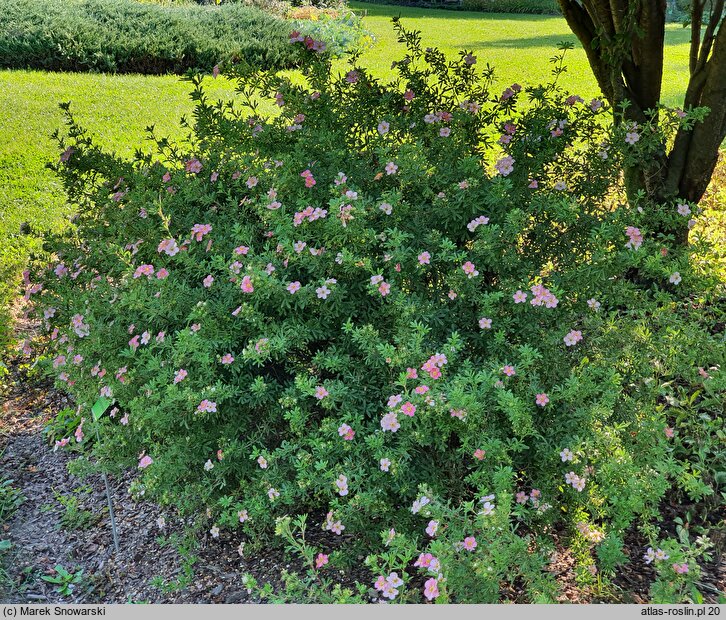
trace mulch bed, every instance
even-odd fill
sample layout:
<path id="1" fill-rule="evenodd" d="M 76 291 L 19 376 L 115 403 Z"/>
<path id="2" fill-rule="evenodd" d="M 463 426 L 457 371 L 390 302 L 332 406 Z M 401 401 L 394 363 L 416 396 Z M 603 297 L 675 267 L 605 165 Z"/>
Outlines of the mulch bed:
<path id="1" fill-rule="evenodd" d="M 135 472 L 109 477 L 120 540 L 120 553 L 114 553 L 104 482 L 98 474 L 79 479 L 68 472 L 67 465 L 74 457 L 65 451 L 54 452 L 45 441 L 41 430 L 55 413 L 71 404 L 67 396 L 57 391 L 47 379 L 29 378 L 28 358 L 10 359 L 10 376 L 0 383 L 0 480 L 11 478 L 27 499 L 0 531 L 0 539 L 10 540 L 13 547 L 1 556 L 10 580 L 0 584 L 0 603 L 114 603 L 137 602 L 162 603 L 235 603 L 258 602 L 246 589 L 240 576 L 251 572 L 260 584 L 271 583 L 280 590 L 282 569 L 300 570 L 299 564 L 286 558 L 282 551 L 274 548 L 253 557 L 241 557 L 238 551 L 240 540 L 224 532 L 217 541 L 208 536 L 199 540 L 193 579 L 183 588 L 158 588 L 158 582 L 170 583 L 182 576 L 184 560 L 175 546 L 164 542 L 173 532 L 183 537 L 185 522 L 149 501 L 134 501 L 127 492 Z M 635 560 L 621 568 L 613 583 L 614 597 L 603 601 L 646 603 L 655 572 L 638 560 L 645 545 L 633 531 L 626 538 L 626 553 Z M 603 599 L 575 583 L 575 560 L 563 543 L 553 557 L 549 568 L 561 587 L 560 601 L 578 603 L 599 602 Z M 719 552 L 712 563 L 705 565 L 702 591 L 707 602 L 717 602 L 719 592 L 726 590 L 726 559 Z M 83 570 L 83 579 L 71 596 L 61 596 L 42 576 L 52 574 L 57 563 L 69 570 Z M 78 509 L 88 511 L 89 526 L 76 530 L 61 523 L 66 511 L 57 497 L 76 497 Z M 359 574 L 338 575 L 343 584 L 372 583 L 364 568 Z M 523 593 L 516 586 L 503 589 L 502 597 L 513 602 L 523 601 Z M 21 320 L 18 331 L 30 334 L 35 326 Z M 317 537 L 316 520 L 311 520 L 310 535 Z M 161 515 L 167 520 L 163 531 L 156 523 Z M 673 511 L 664 513 L 672 520 L 677 514 Z"/>

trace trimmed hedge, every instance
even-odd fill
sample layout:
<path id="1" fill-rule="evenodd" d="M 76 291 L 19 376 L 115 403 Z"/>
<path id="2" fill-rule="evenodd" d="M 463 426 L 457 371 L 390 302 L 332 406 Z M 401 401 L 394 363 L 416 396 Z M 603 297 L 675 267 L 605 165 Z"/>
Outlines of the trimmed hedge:
<path id="1" fill-rule="evenodd" d="M 549 14 L 560 14 L 558 4 L 556 0 L 463 0 L 461 6 L 464 10 L 488 12 L 508 13 Z"/>
<path id="2" fill-rule="evenodd" d="M 266 14 L 255 8 L 232 4 L 219 7 L 190 5 L 170 6 L 143 4 L 129 0 L 0 0 L 0 68 L 26 68 L 61 71 L 89 71 L 150 74 L 183 73 L 190 69 L 210 70 L 217 63 L 241 58 L 257 66 L 282 68 L 293 65 L 293 57 L 287 39 L 290 28 L 282 19 Z"/>

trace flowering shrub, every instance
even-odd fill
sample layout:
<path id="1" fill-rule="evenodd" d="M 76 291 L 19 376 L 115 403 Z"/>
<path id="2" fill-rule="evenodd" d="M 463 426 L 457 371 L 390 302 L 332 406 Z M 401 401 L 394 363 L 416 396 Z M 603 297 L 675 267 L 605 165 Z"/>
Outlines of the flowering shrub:
<path id="1" fill-rule="evenodd" d="M 73 230 L 47 243 L 56 260 L 25 283 L 49 332 L 49 364 L 80 405 L 73 432 L 57 437 L 58 444 L 83 448 L 100 431 L 95 454 L 141 472 L 132 490 L 200 516 L 215 538 L 223 528 L 259 544 L 276 531 L 295 541 L 286 516 L 305 514 L 325 531 L 323 548 L 295 542 L 312 576 L 366 555 L 374 595 L 382 600 L 496 602 L 504 584 L 519 582 L 530 601 L 552 601 L 558 588 L 546 568 L 553 547 L 552 530 L 562 527 L 590 560 L 582 565 L 582 579 L 591 579 L 596 563 L 607 576 L 623 561 L 623 535 L 637 518 L 652 519 L 674 473 L 668 422 L 658 403 L 660 381 L 652 381 L 654 355 L 666 377 L 673 359 L 717 371 L 716 347 L 708 334 L 700 335 L 703 347 L 681 354 L 666 329 L 650 342 L 635 308 L 647 306 L 648 324 L 667 323 L 680 296 L 696 284 L 686 257 L 649 230 L 649 213 L 618 202 L 617 173 L 629 128 L 607 124 L 603 103 L 565 95 L 556 84 L 490 93 L 492 74 L 470 52 L 451 62 L 396 24 L 407 51 L 392 82 L 381 83 L 355 64 L 338 76 L 321 42 L 294 31 L 290 38 L 303 67 L 301 79 L 232 67 L 229 75 L 239 80 L 242 103 L 209 103 L 200 78 L 194 78 L 195 120 L 189 146 L 155 138 L 159 153 L 125 161 L 100 151 L 72 119 L 57 169 L 78 212 Z M 272 102 L 275 113 L 260 113 L 260 99 Z M 306 589 L 299 577 L 290 582 L 294 592 Z M 687 217 L 673 204 L 673 218 Z"/>

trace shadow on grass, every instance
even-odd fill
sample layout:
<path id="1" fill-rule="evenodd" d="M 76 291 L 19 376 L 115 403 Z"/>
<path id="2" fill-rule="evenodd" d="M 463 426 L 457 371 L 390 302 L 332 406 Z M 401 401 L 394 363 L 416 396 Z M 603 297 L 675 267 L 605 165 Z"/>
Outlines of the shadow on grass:
<path id="1" fill-rule="evenodd" d="M 555 15 L 525 14 L 480 12 L 441 8 L 425 8 L 400 5 L 387 5 L 354 1 L 349 3 L 350 8 L 367 11 L 367 17 L 389 17 L 400 16 L 404 18 L 423 18 L 492 21 L 506 20 L 511 21 L 531 21 L 542 23 L 548 20 L 562 21 L 561 16 Z"/>
<path id="2" fill-rule="evenodd" d="M 568 30 L 563 17 L 558 15 L 477 12 L 438 8 L 425 8 L 397 5 L 387 5 L 353 1 L 349 3 L 352 8 L 366 11 L 367 17 L 391 17 L 399 16 L 403 19 L 453 19 L 465 21 L 480 21 L 485 28 L 487 22 L 514 22 L 513 27 L 520 23 L 530 23 L 534 26 L 543 26 L 550 30 L 557 24 Z M 577 43 L 576 36 L 568 32 L 559 35 L 553 34 L 521 38 L 514 31 L 512 39 L 500 39 L 492 41 L 470 42 L 460 47 L 481 47 L 488 46 L 502 48 L 526 48 L 547 47 L 556 48 L 558 43 L 565 40 Z M 688 44 L 690 40 L 690 28 L 683 28 L 673 24 L 667 24 L 665 44 L 669 46 Z"/>

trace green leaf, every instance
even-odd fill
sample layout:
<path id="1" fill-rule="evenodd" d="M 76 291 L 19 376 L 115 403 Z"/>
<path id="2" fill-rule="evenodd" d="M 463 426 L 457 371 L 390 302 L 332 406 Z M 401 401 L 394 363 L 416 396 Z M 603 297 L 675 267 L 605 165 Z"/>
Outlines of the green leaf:
<path id="1" fill-rule="evenodd" d="M 111 399 L 100 397 L 94 404 L 91 409 L 94 421 L 98 421 L 103 414 L 113 402 Z"/>

